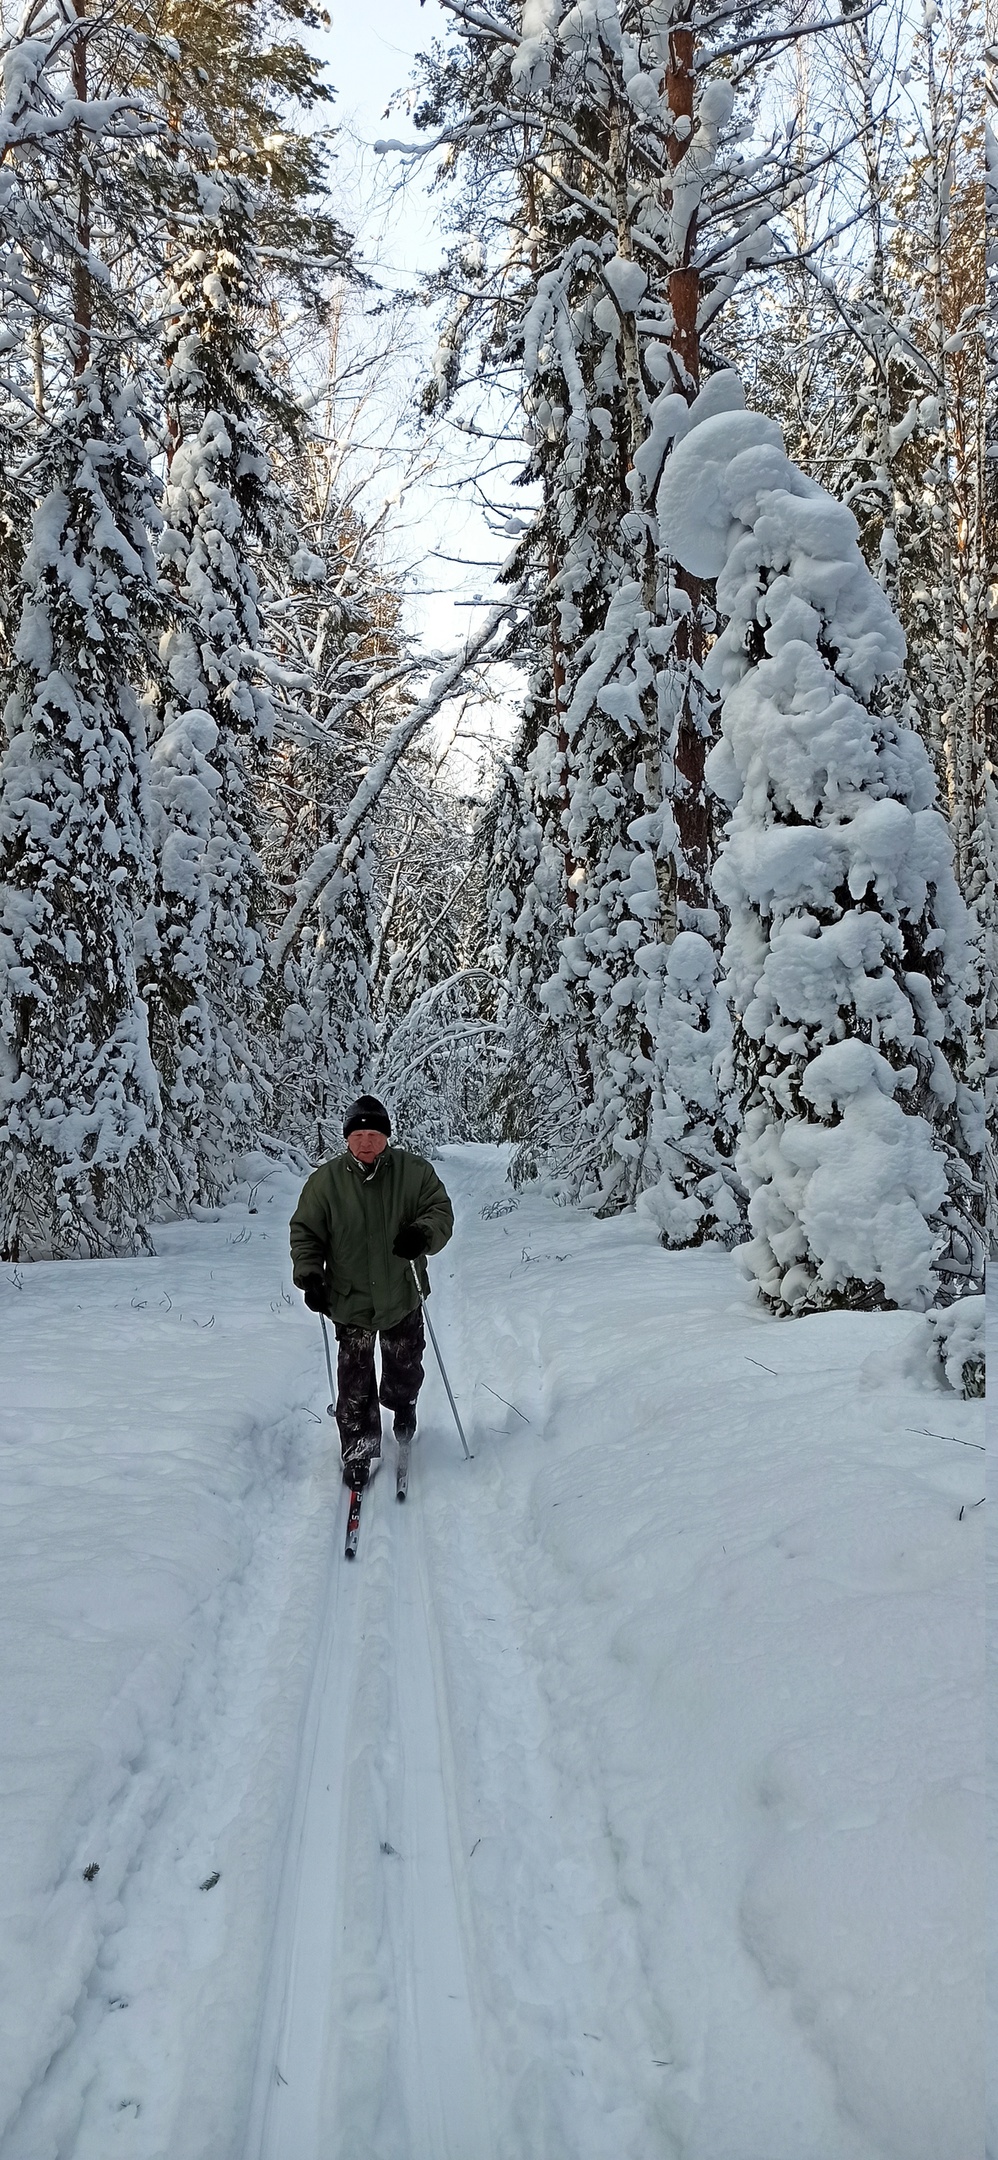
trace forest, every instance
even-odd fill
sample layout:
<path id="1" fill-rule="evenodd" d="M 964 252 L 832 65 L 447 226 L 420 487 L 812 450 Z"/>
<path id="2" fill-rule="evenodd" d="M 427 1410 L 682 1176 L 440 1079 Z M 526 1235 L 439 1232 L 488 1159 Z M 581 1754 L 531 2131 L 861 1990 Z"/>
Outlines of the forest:
<path id="1" fill-rule="evenodd" d="M 972 2160 L 998 2160 L 998 2027 L 985 1985 L 998 1795 L 986 1758 L 987 1624 L 998 1591 L 985 1523 L 985 1271 L 998 1245 L 998 811 L 995 714 L 998 55 L 982 0 L 366 0 L 0 0 L 0 1850 L 0 2160 Z"/>
<path id="2" fill-rule="evenodd" d="M 433 182 L 439 263 L 399 304 L 366 263 L 336 166 L 336 30 L 305 0 L 32 0 L 3 10 L 0 399 L 0 1252 L 7 1262 L 151 1253 L 158 1224 L 215 1208 L 266 1158 L 305 1167 L 338 1147 L 343 1103 L 373 1087 L 412 1144 L 506 1142 L 511 1181 L 605 1217 L 636 1209 L 668 1248 L 736 1245 L 770 1312 L 942 1306 L 979 1291 L 996 1224 L 994 1068 L 998 1059 L 994 661 L 994 358 L 986 327 L 998 177 L 981 10 L 974 0 L 574 0 L 433 0 L 422 54 L 377 147 L 380 186 Z M 403 315 L 417 355 L 392 447 L 403 469 L 440 455 L 484 508 L 496 555 L 464 641 L 440 653 L 415 628 L 389 500 L 376 501 L 357 451 L 356 412 Z M 472 784 L 447 761 L 448 719 L 474 696 L 495 719 Z"/>

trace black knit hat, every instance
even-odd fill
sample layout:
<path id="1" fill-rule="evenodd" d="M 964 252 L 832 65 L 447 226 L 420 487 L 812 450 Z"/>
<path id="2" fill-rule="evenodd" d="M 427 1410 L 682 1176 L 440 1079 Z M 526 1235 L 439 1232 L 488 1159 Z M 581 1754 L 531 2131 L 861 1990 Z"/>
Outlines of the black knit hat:
<path id="1" fill-rule="evenodd" d="M 357 1130 L 368 1130 L 380 1132 L 389 1138 L 391 1131 L 391 1120 L 385 1107 L 375 1096 L 364 1094 L 352 1103 L 345 1114 L 343 1124 L 344 1139 Z"/>

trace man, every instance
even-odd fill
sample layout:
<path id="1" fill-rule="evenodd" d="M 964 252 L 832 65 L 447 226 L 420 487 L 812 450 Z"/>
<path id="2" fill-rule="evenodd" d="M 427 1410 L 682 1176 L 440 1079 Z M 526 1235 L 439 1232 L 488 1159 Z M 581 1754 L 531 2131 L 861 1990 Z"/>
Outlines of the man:
<path id="1" fill-rule="evenodd" d="M 423 1378 L 424 1333 L 421 1301 L 411 1264 L 415 1262 L 423 1295 L 429 1292 L 424 1256 L 439 1252 L 453 1233 L 453 1210 L 443 1184 L 424 1157 L 390 1144 L 391 1123 L 383 1103 L 364 1094 L 347 1110 L 343 1127 L 346 1151 L 320 1167 L 306 1182 L 290 1225 L 293 1278 L 310 1309 L 328 1315 L 335 1322 L 338 1350 L 336 1413 L 345 1480 L 355 1487 L 366 1483 L 381 1448 L 381 1403 L 394 1411 L 394 1432 L 399 1439 L 412 1438 L 416 1424 L 416 1400 Z M 381 1336 L 381 1392 L 375 1376 L 375 1341 Z"/>

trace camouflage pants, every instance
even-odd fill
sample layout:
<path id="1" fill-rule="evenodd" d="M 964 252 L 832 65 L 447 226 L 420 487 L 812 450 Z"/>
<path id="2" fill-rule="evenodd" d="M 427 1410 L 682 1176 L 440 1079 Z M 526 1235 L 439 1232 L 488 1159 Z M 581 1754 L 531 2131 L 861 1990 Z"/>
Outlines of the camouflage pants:
<path id="1" fill-rule="evenodd" d="M 350 1325 L 336 1325 L 338 1350 L 336 1415 L 344 1463 L 353 1463 L 381 1449 L 380 1404 L 397 1412 L 414 1405 L 424 1376 L 422 1359 L 425 1341 L 422 1310 L 419 1305 L 394 1328 L 380 1332 L 381 1378 L 379 1390 L 375 1372 L 375 1348 L 378 1332 Z"/>

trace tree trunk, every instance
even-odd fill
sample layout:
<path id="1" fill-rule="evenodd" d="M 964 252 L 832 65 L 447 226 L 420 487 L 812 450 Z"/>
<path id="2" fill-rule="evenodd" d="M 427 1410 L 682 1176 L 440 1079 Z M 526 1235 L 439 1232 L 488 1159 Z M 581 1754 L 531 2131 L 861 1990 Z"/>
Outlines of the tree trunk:
<path id="1" fill-rule="evenodd" d="M 77 185 L 76 230 L 77 251 L 73 266 L 72 285 L 74 320 L 73 372 L 78 379 L 90 364 L 92 333 L 92 285 L 88 260 L 91 241 L 91 197 L 90 176 L 82 126 L 76 126 L 75 137 Z M 86 104 L 88 95 L 87 49 L 85 34 L 81 31 L 74 39 L 71 62 L 71 77 L 74 96 L 81 108 Z M 72 0 L 76 16 L 81 22 L 86 18 L 87 0 Z"/>
<path id="2" fill-rule="evenodd" d="M 673 809 L 686 868 L 678 880 L 678 900 L 685 909 L 697 912 L 710 904 L 711 821 L 705 781 L 705 763 L 710 737 L 705 730 L 704 699 L 698 677 L 706 654 L 702 582 L 677 565 L 673 581 L 689 602 L 689 611 L 679 622 L 673 651 L 675 660 L 686 667 L 687 675 L 675 746 L 675 764 L 679 779 Z M 698 320 L 700 292 L 699 271 L 691 259 L 696 242 L 698 203 L 696 199 L 684 233 L 673 232 L 676 260 L 669 274 L 668 287 L 673 319 L 672 362 L 677 388 L 691 403 L 700 386 L 700 354 Z M 695 31 L 688 20 L 676 23 L 671 30 L 665 88 L 673 127 L 666 146 L 670 166 L 681 182 L 683 164 L 692 144 L 694 131 Z M 677 191 L 667 193 L 667 206 L 676 214 Z"/>

